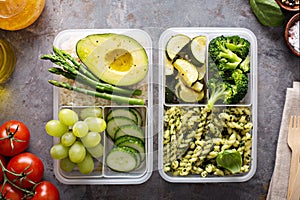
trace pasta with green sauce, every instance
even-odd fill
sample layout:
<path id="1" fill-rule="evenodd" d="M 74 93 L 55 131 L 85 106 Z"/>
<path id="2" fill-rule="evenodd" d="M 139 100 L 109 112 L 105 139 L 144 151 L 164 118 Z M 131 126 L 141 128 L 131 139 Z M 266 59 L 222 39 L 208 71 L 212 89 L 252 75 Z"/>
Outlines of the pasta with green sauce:
<path id="1" fill-rule="evenodd" d="M 175 176 L 186 176 L 192 174 L 196 174 L 205 177 L 210 175 L 223 176 L 232 174 L 231 172 L 217 165 L 216 158 L 218 155 L 226 150 L 236 150 L 242 155 L 242 165 L 240 173 L 244 173 L 250 171 L 251 158 L 252 136 L 250 132 L 252 128 L 251 117 L 251 110 L 247 107 L 230 107 L 216 108 L 211 112 L 205 107 L 187 107 L 173 106 L 166 108 L 164 115 L 163 153 L 164 171 L 172 174 Z"/>

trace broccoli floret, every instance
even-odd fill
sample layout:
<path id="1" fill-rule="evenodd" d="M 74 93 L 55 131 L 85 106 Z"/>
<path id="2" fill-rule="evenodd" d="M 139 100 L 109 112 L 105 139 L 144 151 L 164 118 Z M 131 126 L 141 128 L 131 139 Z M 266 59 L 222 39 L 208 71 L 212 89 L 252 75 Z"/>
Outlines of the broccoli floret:
<path id="1" fill-rule="evenodd" d="M 249 73 L 250 71 L 250 57 L 248 56 L 240 63 L 239 68 L 245 73 Z"/>
<path id="2" fill-rule="evenodd" d="M 220 100 L 224 100 L 227 93 L 226 90 L 226 85 L 218 83 L 218 80 L 216 79 L 210 79 L 207 84 L 210 91 L 210 98 L 208 100 L 207 106 L 210 110 L 211 109 L 215 106 L 213 105 Z"/>
<path id="3" fill-rule="evenodd" d="M 215 63 L 216 63 L 218 70 L 224 71 L 225 70 L 234 70 L 239 64 L 242 60 L 239 56 L 225 46 L 227 42 L 226 37 L 222 36 L 220 36 L 211 40 L 211 41 L 209 44 L 209 54 Z"/>
<path id="4" fill-rule="evenodd" d="M 236 35 L 234 36 L 230 36 L 226 37 L 227 41 L 226 43 L 226 47 L 238 55 L 241 59 L 245 59 L 247 56 L 249 52 L 250 46 L 250 42 L 247 40 Z"/>
<path id="5" fill-rule="evenodd" d="M 250 43 L 246 40 L 238 36 L 218 36 L 211 40 L 208 51 L 211 59 L 213 60 L 214 64 L 210 64 L 211 75 L 212 73 L 214 77 L 210 79 L 208 83 L 208 87 L 210 91 L 210 96 L 207 107 L 210 109 L 212 109 L 215 103 L 221 100 L 226 104 L 235 104 L 244 98 L 247 93 L 248 89 L 248 78 L 247 74 L 250 70 L 250 57 L 248 56 L 250 47 Z"/>
<path id="6" fill-rule="evenodd" d="M 248 78 L 241 70 L 237 69 L 235 70 L 234 70 L 231 76 L 233 81 L 231 82 L 222 82 L 222 80 L 215 78 L 211 78 L 208 83 L 208 87 L 210 91 L 210 97 L 208 101 L 207 108 L 212 109 L 215 103 L 219 101 L 220 100 L 224 102 L 222 103 L 229 104 L 235 104 L 242 100 L 247 93 L 248 87 Z"/>
<path id="7" fill-rule="evenodd" d="M 223 36 L 214 37 L 209 44 L 209 54 L 213 60 L 216 64 L 218 69 L 221 71 L 230 70 L 234 70 L 247 56 L 249 52 L 250 46 L 250 45 L 249 41 L 238 36 L 228 36 L 226 37 L 222 35 Z"/>
<path id="8" fill-rule="evenodd" d="M 237 103 L 244 98 L 247 93 L 248 89 L 248 77 L 240 70 L 238 69 L 234 71 L 232 75 L 234 82 L 234 83 L 237 88 L 236 89 L 237 91 L 237 95 L 235 95 L 235 99 L 232 101 L 235 103 Z"/>

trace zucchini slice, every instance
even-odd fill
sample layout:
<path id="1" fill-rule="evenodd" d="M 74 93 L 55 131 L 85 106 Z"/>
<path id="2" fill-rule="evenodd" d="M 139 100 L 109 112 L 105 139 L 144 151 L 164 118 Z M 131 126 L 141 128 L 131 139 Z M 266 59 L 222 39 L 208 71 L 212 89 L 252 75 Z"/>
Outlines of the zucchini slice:
<path id="1" fill-rule="evenodd" d="M 115 109 L 112 109 L 108 114 L 106 120 L 107 118 L 107 122 L 108 121 L 113 118 L 116 117 L 125 117 L 130 119 L 136 122 L 137 124 L 138 122 L 138 120 L 136 115 L 131 109 L 127 108 L 119 108 Z"/>
<path id="2" fill-rule="evenodd" d="M 143 129 L 136 125 L 123 125 L 125 126 L 120 126 L 119 129 L 117 129 L 115 133 L 114 138 L 116 140 L 120 137 L 126 135 L 133 136 L 139 138 L 144 142 L 145 140 L 145 135 Z"/>
<path id="3" fill-rule="evenodd" d="M 132 148 L 128 147 L 114 147 L 108 154 L 106 157 L 106 163 L 109 168 L 115 171 L 122 172 L 128 172 L 132 171 L 137 168 L 140 164 L 139 158 L 138 151 Z"/>
<path id="4" fill-rule="evenodd" d="M 138 126 L 142 126 L 143 124 L 143 120 L 141 114 L 138 110 L 134 108 L 130 108 L 130 112 L 131 110 L 134 114 L 135 113 L 137 120 L 137 122 Z"/>
<path id="5" fill-rule="evenodd" d="M 181 58 L 187 60 L 196 66 L 199 67 L 203 66 L 205 62 L 206 58 L 206 44 L 207 40 L 206 36 L 196 36 L 187 44 L 186 44 L 176 56 L 175 59 L 177 58 Z"/>
<path id="6" fill-rule="evenodd" d="M 127 135 L 125 135 L 120 137 L 113 143 L 117 146 L 121 147 L 124 146 L 130 147 L 135 149 L 140 152 L 141 160 L 142 162 L 145 158 L 145 145 L 143 141 L 139 138 Z"/>
<path id="7" fill-rule="evenodd" d="M 192 89 L 187 87 L 179 80 L 179 81 L 175 88 L 175 92 L 177 97 L 183 101 L 186 102 L 192 103 L 197 102 L 202 100 L 204 96 L 204 92 L 202 89 L 201 92 L 196 92 L 196 91 Z"/>
<path id="8" fill-rule="evenodd" d="M 206 68 L 204 64 L 202 67 L 197 67 L 198 75 L 198 80 L 200 80 L 200 81 L 205 78 L 206 70 Z"/>
<path id="9" fill-rule="evenodd" d="M 190 62 L 181 58 L 178 59 L 177 58 L 173 64 L 174 66 L 178 71 L 178 73 L 184 82 L 187 86 L 191 86 L 197 81 L 199 76 L 198 73 L 197 68 Z"/>
<path id="10" fill-rule="evenodd" d="M 204 64 L 206 59 L 206 44 L 207 40 L 206 36 L 198 36 L 194 38 L 193 38 L 190 44 L 190 45 L 191 56 L 192 62 L 198 62 L 202 64 Z"/>
<path id="11" fill-rule="evenodd" d="M 194 83 L 191 88 L 197 92 L 201 92 L 203 90 L 204 86 L 203 84 L 198 81 Z"/>
<path id="12" fill-rule="evenodd" d="M 182 34 L 179 34 L 172 36 L 168 41 L 166 45 L 166 55 L 169 60 L 172 61 L 184 46 L 189 43 L 191 39 L 187 36 Z"/>
<path id="13" fill-rule="evenodd" d="M 165 59 L 164 68 L 164 72 L 166 76 L 174 74 L 174 67 L 172 63 L 172 61 L 171 61 L 166 58 Z"/>
<path id="14" fill-rule="evenodd" d="M 111 137 L 110 138 L 114 140 L 116 131 L 118 130 L 120 126 L 127 125 L 136 125 L 135 121 L 132 120 L 126 117 L 115 117 L 113 118 L 108 121 L 107 120 L 107 125 L 106 130 L 107 134 Z"/>

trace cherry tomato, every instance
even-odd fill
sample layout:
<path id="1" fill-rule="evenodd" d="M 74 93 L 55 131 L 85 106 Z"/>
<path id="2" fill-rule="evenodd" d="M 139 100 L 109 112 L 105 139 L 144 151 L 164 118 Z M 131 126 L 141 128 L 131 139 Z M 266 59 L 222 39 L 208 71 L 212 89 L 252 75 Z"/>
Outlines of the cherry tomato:
<path id="1" fill-rule="evenodd" d="M 2 164 L 5 168 L 6 166 L 6 161 L 4 157 L 0 155 L 0 162 L 2 162 Z M 2 183 L 3 179 L 3 173 L 1 165 L 0 166 L 0 183 Z"/>
<path id="2" fill-rule="evenodd" d="M 39 158 L 33 154 L 28 152 L 24 152 L 15 156 L 9 161 L 7 165 L 7 169 L 12 172 L 19 174 L 21 174 L 21 176 L 19 177 L 8 172 L 6 174 L 9 180 L 12 181 L 16 181 L 15 184 L 23 188 L 31 188 L 35 185 L 34 184 L 29 182 L 32 181 L 37 184 L 42 179 L 44 172 L 44 167 L 43 163 L 40 158 Z"/>
<path id="3" fill-rule="evenodd" d="M 5 183 L 4 188 L 3 186 L 1 183 L 0 188 L 0 199 L 5 199 L 18 200 L 22 200 L 24 195 L 22 191 L 14 187 L 10 184 L 9 183 Z M 3 189 L 1 188 L 3 187 Z"/>
<path id="4" fill-rule="evenodd" d="M 43 181 L 39 183 L 35 189 L 35 193 L 31 200 L 60 200 L 60 195 L 58 190 L 56 186 L 50 182 L 48 181 Z"/>
<path id="5" fill-rule="evenodd" d="M 22 152 L 28 147 L 30 140 L 30 134 L 29 130 L 25 124 L 19 121 L 15 120 L 9 120 L 0 126 L 0 154 L 6 156 L 13 156 L 18 154 Z"/>

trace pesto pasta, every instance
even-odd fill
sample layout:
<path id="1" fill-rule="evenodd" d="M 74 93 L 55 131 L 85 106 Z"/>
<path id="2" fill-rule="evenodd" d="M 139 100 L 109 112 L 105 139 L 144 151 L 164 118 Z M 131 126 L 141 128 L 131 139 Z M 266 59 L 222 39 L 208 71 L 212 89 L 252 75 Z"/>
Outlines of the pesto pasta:
<path id="1" fill-rule="evenodd" d="M 242 166 L 239 173 L 245 173 L 249 171 L 251 166 L 251 157 L 252 137 L 251 132 L 252 128 L 251 115 L 251 110 L 247 107 L 223 107 L 215 108 L 212 113 L 205 107 L 189 107 L 174 106 L 165 108 L 164 119 L 163 150 L 163 155 L 164 171 L 170 173 L 175 176 L 185 176 L 193 174 L 203 177 L 212 176 L 224 176 L 233 174 L 228 170 L 217 165 L 216 160 L 217 156 L 226 150 L 234 150 L 240 153 L 242 158 Z"/>

